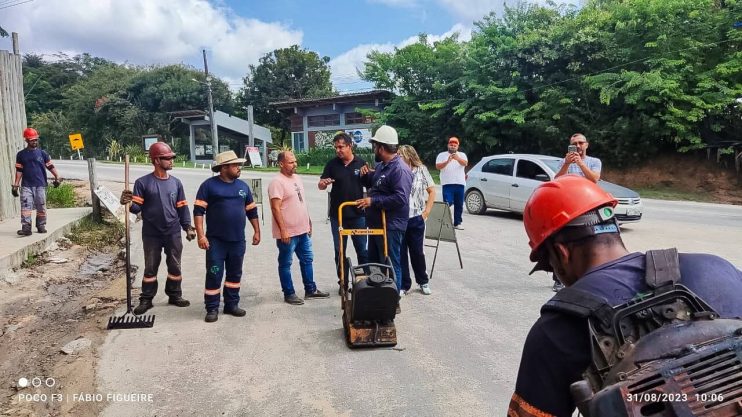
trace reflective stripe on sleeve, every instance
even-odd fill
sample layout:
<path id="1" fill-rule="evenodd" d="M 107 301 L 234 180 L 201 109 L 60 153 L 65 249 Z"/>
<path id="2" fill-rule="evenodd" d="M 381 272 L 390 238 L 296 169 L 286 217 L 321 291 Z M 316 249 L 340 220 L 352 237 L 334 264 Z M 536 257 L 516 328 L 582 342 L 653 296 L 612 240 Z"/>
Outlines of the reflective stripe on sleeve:
<path id="1" fill-rule="evenodd" d="M 177 202 L 176 203 L 176 208 L 180 208 L 188 205 L 188 202 L 186 200 L 182 200 Z"/>
<path id="2" fill-rule="evenodd" d="M 144 204 L 144 200 L 142 197 L 138 196 L 132 196 L 132 201 L 139 205 L 143 205 Z"/>
<path id="3" fill-rule="evenodd" d="M 246 204 L 245 210 L 248 211 L 249 211 L 256 208 L 257 206 L 257 204 L 253 202 L 247 205 Z"/>
<path id="4" fill-rule="evenodd" d="M 194 205 L 199 206 L 205 208 L 207 208 L 208 204 L 206 201 L 196 199 Z"/>
<path id="5" fill-rule="evenodd" d="M 537 408 L 530 404 L 515 393 L 514 393 L 511 399 L 508 409 L 508 417 L 556 417 L 549 413 L 543 411 Z"/>

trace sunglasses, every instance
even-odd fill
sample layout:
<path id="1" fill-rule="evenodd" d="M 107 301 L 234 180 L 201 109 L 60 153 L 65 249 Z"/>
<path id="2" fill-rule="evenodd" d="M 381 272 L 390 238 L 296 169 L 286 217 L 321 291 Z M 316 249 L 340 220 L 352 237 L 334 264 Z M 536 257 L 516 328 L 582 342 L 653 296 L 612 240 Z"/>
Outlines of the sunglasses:
<path id="1" fill-rule="evenodd" d="M 176 158 L 174 157 L 161 157 L 158 159 L 165 160 L 169 160 L 167 161 L 173 160 Z"/>

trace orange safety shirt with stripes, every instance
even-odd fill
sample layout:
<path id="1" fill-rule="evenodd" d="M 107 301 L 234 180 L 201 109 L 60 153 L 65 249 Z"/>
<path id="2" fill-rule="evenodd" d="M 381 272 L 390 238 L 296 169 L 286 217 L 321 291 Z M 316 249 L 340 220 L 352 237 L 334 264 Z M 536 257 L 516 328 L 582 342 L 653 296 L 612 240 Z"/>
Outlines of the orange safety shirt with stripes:
<path id="1" fill-rule="evenodd" d="M 46 173 L 47 168 L 50 172 L 54 167 L 50 157 L 47 152 L 38 148 L 33 149 L 25 148 L 17 153 L 15 166 L 16 172 L 22 173 L 22 179 L 21 186 L 26 187 L 44 187 L 48 185 Z"/>
<path id="2" fill-rule="evenodd" d="M 135 214 L 142 213 L 143 225 L 141 234 L 149 236 L 158 236 L 179 233 L 181 229 L 186 230 L 192 225 L 190 212 L 181 181 L 173 176 L 163 179 L 157 177 L 152 173 L 136 179 L 132 193 L 132 202 L 130 211 Z"/>

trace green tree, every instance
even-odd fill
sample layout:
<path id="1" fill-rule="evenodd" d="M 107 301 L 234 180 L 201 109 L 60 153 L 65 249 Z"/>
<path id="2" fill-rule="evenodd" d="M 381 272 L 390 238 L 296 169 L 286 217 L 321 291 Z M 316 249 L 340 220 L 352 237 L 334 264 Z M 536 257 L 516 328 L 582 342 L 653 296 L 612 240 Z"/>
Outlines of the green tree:
<path id="1" fill-rule="evenodd" d="M 376 88 L 389 89 L 398 94 L 384 111 L 380 121 L 395 127 L 398 131 L 403 142 L 414 145 L 424 160 L 431 161 L 438 152 L 445 148 L 445 136 L 449 134 L 462 134 L 461 118 L 454 110 L 461 99 L 461 88 L 460 79 L 465 71 L 462 63 L 464 55 L 464 46 L 455 35 L 430 44 L 425 35 L 421 35 L 416 43 L 400 48 L 388 53 L 373 51 L 368 55 L 368 61 L 362 75 L 365 80 L 373 82 Z"/>
<path id="2" fill-rule="evenodd" d="M 278 142 L 283 143 L 288 137 L 290 127 L 287 118 L 270 106 L 269 103 L 283 100 L 324 97 L 335 93 L 330 80 L 329 57 L 321 57 L 315 52 L 302 49 L 296 45 L 287 48 L 277 49 L 260 58 L 259 65 L 250 65 L 248 74 L 243 78 L 243 86 L 238 95 L 237 100 L 242 108 L 250 104 L 254 106 L 254 116 L 257 123 L 271 126 L 281 129 L 282 135 Z"/>

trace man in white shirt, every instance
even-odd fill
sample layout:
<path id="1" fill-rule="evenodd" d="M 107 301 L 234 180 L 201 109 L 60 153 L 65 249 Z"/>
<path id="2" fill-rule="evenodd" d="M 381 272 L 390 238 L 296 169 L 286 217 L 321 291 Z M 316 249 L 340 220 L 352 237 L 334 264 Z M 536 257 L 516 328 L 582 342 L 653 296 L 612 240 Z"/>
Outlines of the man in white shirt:
<path id="1" fill-rule="evenodd" d="M 449 206 L 454 205 L 454 229 L 463 230 L 462 224 L 462 219 L 464 195 L 466 180 L 465 168 L 468 163 L 466 154 L 458 151 L 460 142 L 458 137 L 452 135 L 448 141 L 448 151 L 442 152 L 436 157 L 436 167 L 440 172 L 440 179 L 442 186 L 443 199 Z"/>

